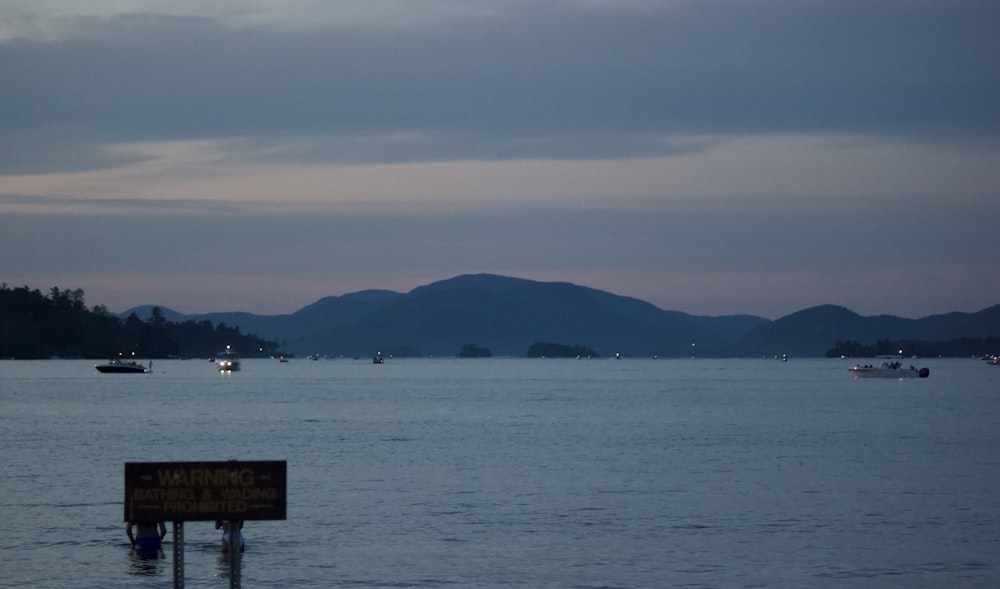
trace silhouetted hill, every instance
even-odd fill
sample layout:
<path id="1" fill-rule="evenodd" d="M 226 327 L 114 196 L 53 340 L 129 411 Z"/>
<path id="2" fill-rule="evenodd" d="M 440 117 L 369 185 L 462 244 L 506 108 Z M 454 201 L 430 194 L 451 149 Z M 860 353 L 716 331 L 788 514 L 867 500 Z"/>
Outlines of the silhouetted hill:
<path id="1" fill-rule="evenodd" d="M 405 294 L 377 289 L 323 298 L 289 315 L 266 316 L 243 313 L 215 313 L 186 316 L 178 314 L 174 320 L 205 320 L 238 327 L 244 332 L 279 341 L 284 351 L 300 355 L 311 354 L 366 356 L 378 351 L 399 356 L 418 355 L 453 356 L 467 343 L 488 347 L 495 356 L 523 356 L 535 341 L 590 346 L 603 355 L 650 356 L 690 356 L 694 342 L 699 354 L 736 343 L 753 328 L 766 323 L 767 319 L 745 315 L 725 317 L 702 317 L 674 311 L 664 311 L 644 301 L 563 282 L 549 283 L 485 274 L 459 276 L 419 287 Z"/>
<path id="2" fill-rule="evenodd" d="M 949 313 L 917 319 L 908 319 L 889 315 L 861 316 L 843 307 L 832 305 L 822 305 L 797 312 L 754 329 L 732 351 L 735 355 L 750 356 L 768 356 L 786 354 L 804 357 L 823 356 L 838 341 L 854 340 L 866 344 L 871 344 L 879 340 L 909 340 L 942 341 L 972 337 L 1000 336 L 1000 304 L 975 313 Z"/>
<path id="3" fill-rule="evenodd" d="M 415 288 L 407 293 L 382 290 L 369 290 L 324 298 L 291 314 L 267 316 L 233 312 L 186 316 L 161 308 L 170 321 L 203 320 L 239 327 L 241 331 L 279 342 L 284 352 L 368 357 L 376 351 L 398 356 L 426 355 L 453 356 L 466 344 L 484 346 L 496 356 L 523 356 L 534 342 L 547 342 L 570 346 L 589 346 L 602 356 L 730 356 L 757 357 L 786 354 L 799 357 L 821 357 L 840 340 L 855 340 L 867 345 L 883 339 L 946 340 L 968 337 L 1000 337 L 1000 304 L 976 313 L 948 313 L 915 320 L 886 315 L 863 317 L 841 306 L 825 305 L 805 309 L 774 321 L 748 315 L 709 317 L 663 310 L 641 300 L 564 282 L 543 282 L 486 274 L 461 275 Z"/>
<path id="4" fill-rule="evenodd" d="M 367 290 L 338 297 L 332 296 L 323 298 L 291 314 L 277 315 L 260 315 L 243 312 L 220 312 L 192 315 L 184 315 L 172 310 L 160 307 L 164 315 L 169 321 L 197 320 L 239 327 L 242 333 L 251 333 L 274 340 L 301 339 L 315 332 L 350 326 L 360 318 L 379 312 L 404 295 L 395 292 L 382 290 Z M 124 316 L 134 312 L 141 318 L 148 318 L 153 306 L 146 305 L 132 309 L 120 314 Z"/>
<path id="5" fill-rule="evenodd" d="M 728 319 L 695 317 L 682 313 L 663 311 L 645 302 L 567 283 L 546 283 L 492 275 L 481 274 L 461 276 L 416 288 L 394 300 L 392 304 L 351 324 L 288 340 L 289 349 L 349 355 L 367 354 L 374 350 L 403 355 L 455 355 L 467 342 L 485 346 L 496 355 L 523 356 L 532 343 L 539 341 L 559 342 L 568 345 L 588 345 L 607 355 L 618 352 L 629 355 L 689 355 L 691 341 L 703 341 L 708 348 L 733 342 L 766 319 L 742 317 Z"/>
<path id="6" fill-rule="evenodd" d="M 173 322 L 181 322 L 190 320 L 193 316 L 188 315 L 178 312 L 167 307 L 155 305 L 141 305 L 129 309 L 116 315 L 124 319 L 133 313 L 140 319 L 145 320 L 150 317 L 154 308 L 159 308 L 165 320 Z"/>

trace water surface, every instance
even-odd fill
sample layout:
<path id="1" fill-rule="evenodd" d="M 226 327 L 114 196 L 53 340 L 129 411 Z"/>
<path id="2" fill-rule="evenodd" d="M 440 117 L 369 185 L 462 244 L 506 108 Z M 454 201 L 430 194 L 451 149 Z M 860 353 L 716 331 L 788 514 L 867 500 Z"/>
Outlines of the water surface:
<path id="1" fill-rule="evenodd" d="M 138 560 L 131 556 L 121 520 L 125 461 L 286 460 L 288 464 L 288 520 L 246 523 L 243 587 L 934 587 L 1000 587 L 1000 369 L 971 360 L 920 360 L 931 369 L 930 379 L 853 381 L 844 360 L 455 360 L 292 360 L 289 364 L 245 359 L 243 371 L 221 376 L 205 360 L 155 361 L 153 375 L 100 375 L 88 361 L 0 361 L 0 446 L 3 450 L 0 490 L 0 587 L 171 587 L 173 575 L 170 535 L 163 560 Z M 218 552 L 219 536 L 209 521 L 185 523 L 185 580 L 187 587 L 228 587 L 227 562 Z"/>

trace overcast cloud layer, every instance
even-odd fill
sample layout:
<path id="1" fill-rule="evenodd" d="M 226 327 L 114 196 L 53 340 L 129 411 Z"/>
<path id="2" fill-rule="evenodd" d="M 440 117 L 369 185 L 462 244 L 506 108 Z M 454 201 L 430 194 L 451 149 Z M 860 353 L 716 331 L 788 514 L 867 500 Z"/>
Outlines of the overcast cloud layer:
<path id="1" fill-rule="evenodd" d="M 182 311 L 233 310 L 287 313 L 322 296 L 363 288 L 409 288 L 464 272 L 495 272 L 545 280 L 567 280 L 649 300 L 662 307 L 707 314 L 754 313 L 775 317 L 823 302 L 843 303 L 862 313 L 924 314 L 980 308 L 1000 302 L 1000 272 L 997 268 L 1000 164 L 1000 4 L 986 1 L 734 1 L 312 2 L 262 3 L 20 1 L 0 0 L 0 212 L 0 247 L 21 254 L 3 263 L 2 282 L 86 288 L 89 303 L 118 307 L 157 302 Z M 204 248 L 233 261 L 224 273 L 201 257 Z M 145 262 L 122 270 L 92 261 L 114 257 Z"/>

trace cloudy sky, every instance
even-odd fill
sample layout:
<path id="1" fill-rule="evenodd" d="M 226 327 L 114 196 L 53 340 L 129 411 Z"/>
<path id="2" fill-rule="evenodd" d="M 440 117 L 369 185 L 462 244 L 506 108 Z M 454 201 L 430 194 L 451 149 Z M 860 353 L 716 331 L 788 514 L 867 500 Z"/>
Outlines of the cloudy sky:
<path id="1" fill-rule="evenodd" d="M 301 0 L 268 1 L 0 0 L 0 281 L 12 286 L 83 288 L 87 303 L 119 311 L 140 304 L 159 304 L 186 313 L 241 310 L 267 314 L 292 312 L 320 298 L 370 288 L 405 290 L 460 274 L 486 272 L 546 281 L 567 281 L 646 300 L 662 308 L 709 315 L 751 313 L 774 319 L 816 304 L 835 303 L 867 315 L 885 313 L 916 317 L 956 310 L 973 312 L 1000 302 L 1000 4 L 990 0 Z"/>

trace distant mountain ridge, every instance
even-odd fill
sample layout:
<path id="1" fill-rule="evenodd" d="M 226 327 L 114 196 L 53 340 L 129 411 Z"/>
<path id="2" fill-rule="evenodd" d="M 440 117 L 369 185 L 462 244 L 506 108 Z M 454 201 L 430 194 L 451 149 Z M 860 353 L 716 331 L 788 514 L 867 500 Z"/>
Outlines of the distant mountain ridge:
<path id="1" fill-rule="evenodd" d="M 454 356 L 467 343 L 489 348 L 495 356 L 523 356 L 534 342 L 589 346 L 602 355 L 683 357 L 690 356 L 822 356 L 839 339 L 871 343 L 879 339 L 941 339 L 1000 336 L 1000 305 L 975 313 L 951 313 L 914 320 L 890 316 L 863 317 L 841 306 L 823 305 L 800 311 L 775 321 L 750 315 L 710 317 L 660 309 L 647 302 L 565 282 L 544 282 L 487 274 L 470 274 L 430 283 L 405 293 L 383 290 L 369 290 L 323 298 L 291 314 L 266 316 L 240 312 L 186 315 L 160 307 L 167 321 L 209 321 L 239 327 L 241 332 L 279 341 L 284 351 L 298 355 L 367 356 L 377 351 L 398 356 Z M 148 317 L 151 305 L 125 311 Z"/>
<path id="2" fill-rule="evenodd" d="M 909 319 L 888 315 L 862 316 L 844 307 L 833 305 L 821 305 L 797 312 L 754 329 L 731 351 L 738 355 L 752 355 L 774 353 L 784 349 L 791 350 L 798 356 L 823 356 L 837 340 L 853 340 L 869 345 L 879 340 L 902 340 L 947 341 L 962 338 L 976 338 L 997 337 L 1000 332 L 1000 304 L 972 313 L 955 312 L 930 316 L 918 319 Z"/>

